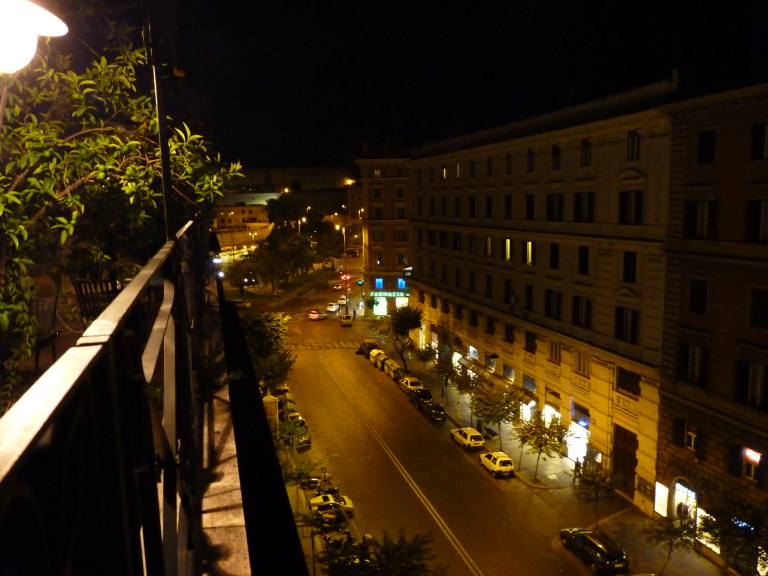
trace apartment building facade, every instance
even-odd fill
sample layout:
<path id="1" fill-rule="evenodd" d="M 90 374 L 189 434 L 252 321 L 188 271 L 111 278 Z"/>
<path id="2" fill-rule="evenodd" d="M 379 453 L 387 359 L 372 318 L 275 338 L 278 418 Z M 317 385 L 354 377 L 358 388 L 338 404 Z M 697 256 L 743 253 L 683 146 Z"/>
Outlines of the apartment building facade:
<path id="1" fill-rule="evenodd" d="M 356 159 L 360 174 L 359 187 L 356 192 L 359 196 L 358 201 L 351 205 L 357 209 L 351 215 L 356 216 L 361 226 L 363 242 L 363 293 L 366 299 L 372 299 L 375 303 L 373 314 L 384 315 L 395 308 L 409 304 L 409 289 L 406 279 L 412 265 L 412 245 L 410 221 L 411 215 L 411 196 L 407 193 L 410 182 L 407 156 L 397 155 L 386 156 L 378 155 L 376 157 Z"/>
<path id="2" fill-rule="evenodd" d="M 662 352 L 663 304 L 671 132 L 668 117 L 658 108 L 675 90 L 673 81 L 414 150 L 411 162 L 415 256 L 410 282 L 411 304 L 422 308 L 425 320 L 421 342 L 449 351 L 459 363 L 471 364 L 521 387 L 528 401 L 525 414 L 536 408 L 569 428 L 568 456 L 574 459 L 594 458 L 623 476 L 622 492 L 649 515 L 653 511 L 657 448 L 657 422 Z"/>
<path id="3" fill-rule="evenodd" d="M 736 510 L 728 512 L 740 521 L 749 522 L 749 508 L 759 509 L 768 505 L 768 84 L 680 102 L 668 108 L 672 127 L 670 192 L 664 334 L 656 511 L 661 514 L 701 516 L 730 502 L 746 505 L 742 519 Z"/>

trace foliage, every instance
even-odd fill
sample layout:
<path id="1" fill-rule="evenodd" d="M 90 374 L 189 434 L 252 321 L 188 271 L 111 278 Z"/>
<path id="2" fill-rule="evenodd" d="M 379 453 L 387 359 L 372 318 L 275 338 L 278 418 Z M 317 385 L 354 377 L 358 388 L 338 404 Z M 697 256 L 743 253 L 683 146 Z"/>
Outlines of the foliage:
<path id="1" fill-rule="evenodd" d="M 663 576 L 674 549 L 687 550 L 692 548 L 695 542 L 696 527 L 690 516 L 680 517 L 668 517 L 658 516 L 644 523 L 642 530 L 642 535 L 647 542 L 656 546 L 665 545 L 667 552 L 663 565 L 657 576 Z"/>
<path id="2" fill-rule="evenodd" d="M 404 371 L 408 373 L 407 361 L 405 355 L 405 350 L 414 344 L 410 336 L 410 332 L 421 327 L 423 319 L 423 311 L 419 308 L 408 305 L 394 309 L 389 315 L 391 324 L 391 333 L 393 341 L 393 346 L 395 351 L 401 359 Z"/>
<path id="3" fill-rule="evenodd" d="M 521 420 L 514 434 L 521 443 L 528 444 L 537 457 L 534 475 L 534 482 L 537 478 L 538 468 L 542 455 L 545 459 L 559 456 L 564 445 L 568 434 L 567 428 L 554 416 L 547 422 L 541 411 L 535 410 L 529 420 Z"/>
<path id="4" fill-rule="evenodd" d="M 709 509 L 707 515 L 703 515 L 698 528 L 704 535 L 706 539 L 720 547 L 722 555 L 730 567 L 735 568 L 741 575 L 756 575 L 760 564 L 768 564 L 768 504 L 757 506 L 745 499 L 721 492 L 717 501 Z"/>
<path id="5" fill-rule="evenodd" d="M 286 343 L 287 326 L 290 316 L 286 316 L 281 313 L 252 311 L 248 309 L 243 309 L 240 315 L 240 319 L 251 361 L 257 378 L 266 380 L 272 383 L 279 382 L 286 378 L 295 361 L 295 356 Z"/>
<path id="6" fill-rule="evenodd" d="M 500 427 L 502 423 L 517 420 L 522 402 L 522 394 L 520 389 L 509 384 L 497 384 L 480 377 L 474 390 L 471 401 L 472 410 L 477 418 Z M 502 450 L 502 434 L 498 434 L 499 442 L 499 449 Z"/>
<path id="7" fill-rule="evenodd" d="M 273 294 L 277 294 L 278 287 L 287 283 L 292 274 L 306 272 L 312 268 L 315 260 L 315 256 L 309 240 L 306 236 L 300 236 L 293 229 L 284 227 L 274 227 L 268 237 L 257 245 L 257 249 L 251 254 L 249 258 L 258 277 L 264 281 L 271 284 Z"/>
<path id="8" fill-rule="evenodd" d="M 68 39 L 91 40 L 80 36 L 81 29 L 103 30 L 103 48 L 90 48 L 90 62 L 75 67 L 76 58 L 54 52 L 55 41 L 45 45 L 31 65 L 12 76 L 0 75 L 0 271 L 0 347 L 7 352 L 3 359 L 3 387 L 7 398 L 19 381 L 19 367 L 34 351 L 37 321 L 31 311 L 36 292 L 29 268 L 42 261 L 58 271 L 95 276 L 116 275 L 116 268 L 125 261 L 142 264 L 165 240 L 164 207 L 168 207 L 179 218 L 168 223 L 170 227 L 211 206 L 227 178 L 239 174 L 239 164 L 224 166 L 202 138 L 182 123 L 170 125 L 169 144 L 170 199 L 163 194 L 160 153 L 156 138 L 158 122 L 150 91 L 142 87 L 142 72 L 148 72 L 144 50 L 132 45 L 132 30 L 110 21 L 94 26 L 93 15 L 73 17 Z"/>
<path id="9" fill-rule="evenodd" d="M 418 360 L 422 362 L 425 371 L 427 363 L 434 361 L 437 354 L 437 350 L 431 346 L 425 346 L 414 351 L 414 354 Z"/>
<path id="10" fill-rule="evenodd" d="M 321 556 L 320 560 L 323 565 L 323 573 L 332 576 L 443 576 L 447 574 L 447 567 L 443 565 L 433 566 L 429 563 L 435 558 L 428 550 L 432 540 L 432 536 L 417 534 L 409 541 L 402 528 L 396 540 L 385 531 L 381 541 L 369 537 L 359 542 L 350 538 L 340 542 L 338 546 L 330 546 Z"/>
<path id="11" fill-rule="evenodd" d="M 614 474 L 612 471 L 605 468 L 593 458 L 587 458 L 582 464 L 578 477 L 578 483 L 577 488 L 579 496 L 585 499 L 593 499 L 595 503 L 595 526 L 598 527 L 599 517 L 599 497 L 601 493 L 610 493 L 621 484 L 622 479 L 619 474 Z"/>
<path id="12" fill-rule="evenodd" d="M 232 286 L 239 289 L 241 298 L 244 294 L 245 287 L 254 286 L 257 278 L 259 278 L 259 269 L 253 258 L 245 258 L 229 263 L 226 269 L 225 276 L 225 280 Z"/>

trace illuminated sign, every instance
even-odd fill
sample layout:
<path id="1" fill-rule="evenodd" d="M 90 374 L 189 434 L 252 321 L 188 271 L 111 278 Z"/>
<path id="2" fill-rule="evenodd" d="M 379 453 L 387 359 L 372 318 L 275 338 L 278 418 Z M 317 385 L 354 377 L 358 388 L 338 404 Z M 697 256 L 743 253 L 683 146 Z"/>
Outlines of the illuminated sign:
<path id="1" fill-rule="evenodd" d="M 759 466 L 761 459 L 762 454 L 758 452 L 749 448 L 744 448 L 744 455 L 745 459 Z"/>
<path id="2" fill-rule="evenodd" d="M 408 297 L 410 293 L 401 291 L 373 291 L 369 293 L 371 297 L 393 298 L 404 297 Z"/>

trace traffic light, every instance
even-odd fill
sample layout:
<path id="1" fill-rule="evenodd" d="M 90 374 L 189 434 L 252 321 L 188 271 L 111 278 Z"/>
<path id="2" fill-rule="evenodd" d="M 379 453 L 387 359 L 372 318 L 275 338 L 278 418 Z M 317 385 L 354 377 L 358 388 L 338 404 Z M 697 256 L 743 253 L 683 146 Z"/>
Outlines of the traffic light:
<path id="1" fill-rule="evenodd" d="M 362 286 L 363 284 L 363 280 L 358 280 L 357 283 L 358 286 Z"/>

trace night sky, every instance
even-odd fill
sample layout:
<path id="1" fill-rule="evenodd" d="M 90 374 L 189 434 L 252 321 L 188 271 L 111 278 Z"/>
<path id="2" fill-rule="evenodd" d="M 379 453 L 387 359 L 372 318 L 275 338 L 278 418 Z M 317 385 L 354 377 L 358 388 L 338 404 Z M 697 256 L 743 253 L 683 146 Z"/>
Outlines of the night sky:
<path id="1" fill-rule="evenodd" d="M 364 141 L 372 148 L 409 146 L 461 134 L 670 78 L 675 67 L 686 89 L 713 89 L 766 81 L 768 1 L 702 3 L 566 0 L 366 1 L 302 2 L 290 0 L 252 1 L 246 4 L 194 0 L 184 3 L 180 23 L 183 64 L 208 136 L 228 160 L 240 159 L 247 165 L 339 164 L 359 154 Z"/>

